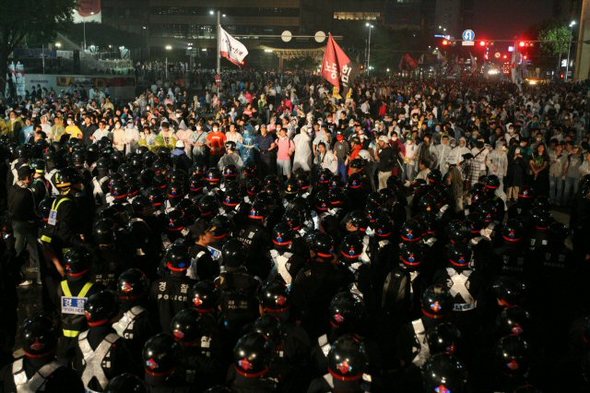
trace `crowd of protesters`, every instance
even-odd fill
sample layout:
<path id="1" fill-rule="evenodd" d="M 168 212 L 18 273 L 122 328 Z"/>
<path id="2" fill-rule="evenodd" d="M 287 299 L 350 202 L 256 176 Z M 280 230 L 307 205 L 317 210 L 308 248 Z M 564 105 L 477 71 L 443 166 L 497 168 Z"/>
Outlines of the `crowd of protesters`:
<path id="1" fill-rule="evenodd" d="M 6 310 L 0 392 L 40 385 L 47 391 L 65 391 L 116 392 L 130 391 L 291 392 L 490 392 L 557 391 L 556 375 L 564 375 L 581 389 L 588 388 L 590 326 L 584 281 L 590 256 L 590 202 L 589 85 L 585 83 L 527 86 L 520 90 L 510 83 L 497 81 L 360 78 L 341 97 L 320 77 L 306 72 L 286 74 L 238 71 L 224 73 L 219 86 L 210 72 L 194 72 L 190 83 L 156 80 L 132 101 L 120 102 L 99 89 L 58 92 L 39 89 L 21 100 L 0 101 L 0 200 L 4 253 L 1 309 Z M 17 338 L 17 288 L 42 287 L 43 315 L 28 316 L 22 328 L 24 339 Z M 572 214 L 569 228 L 553 218 L 551 208 Z M 10 358 L 15 341 L 24 347 L 24 358 Z M 55 361 L 60 359 L 46 376 L 40 370 Z"/>

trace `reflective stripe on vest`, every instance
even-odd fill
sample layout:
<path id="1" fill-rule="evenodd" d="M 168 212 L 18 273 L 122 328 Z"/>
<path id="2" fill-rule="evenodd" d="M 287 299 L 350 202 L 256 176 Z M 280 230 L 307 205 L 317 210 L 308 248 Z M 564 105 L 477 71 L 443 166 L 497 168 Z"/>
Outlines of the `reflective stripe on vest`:
<path id="1" fill-rule="evenodd" d="M 84 298 L 86 299 L 89 291 L 92 287 L 94 283 L 90 282 L 86 282 L 76 297 Z M 67 297 L 73 297 L 70 289 L 67 280 L 64 280 L 60 283 L 63 294 Z M 80 334 L 80 331 L 64 329 L 62 330 L 64 337 L 74 338 Z"/>
<path id="2" fill-rule="evenodd" d="M 113 330 L 114 328 L 118 335 L 126 339 L 131 339 L 134 337 L 126 337 L 125 332 L 133 329 L 136 318 L 146 310 L 140 306 L 134 306 L 129 310 L 124 313 L 120 320 L 112 324 Z"/>
<path id="3" fill-rule="evenodd" d="M 468 290 L 466 284 L 472 272 L 471 270 L 467 270 L 460 273 L 452 268 L 446 268 L 448 274 L 452 284 L 449 289 L 449 294 L 454 298 L 458 295 L 460 295 L 464 302 L 462 303 L 454 303 L 453 308 L 454 311 L 469 311 L 475 309 L 476 305 L 476 301 Z"/>
<path id="4" fill-rule="evenodd" d="M 102 389 L 105 389 L 109 381 L 102 366 L 102 363 L 109 353 L 113 344 L 121 338 L 117 334 L 113 333 L 108 334 L 94 351 L 87 340 L 88 331 L 85 331 L 79 335 L 78 340 L 79 348 L 83 356 L 85 364 L 81 379 L 86 389 L 93 378 L 96 378 Z"/>
<path id="5" fill-rule="evenodd" d="M 44 390 L 44 385 L 46 382 L 48 377 L 54 373 L 57 369 L 61 367 L 61 364 L 56 361 L 53 361 L 44 365 L 28 380 L 23 364 L 24 363 L 22 357 L 13 363 L 12 370 L 14 381 L 17 393 L 32 393 Z"/>
<path id="6" fill-rule="evenodd" d="M 412 363 L 421 368 L 426 362 L 430 356 L 430 351 L 429 346 L 427 341 L 427 337 L 423 322 L 421 319 L 416 319 L 418 320 L 412 321 L 412 325 L 414 332 L 416 338 L 421 348 L 414 348 L 418 351 L 413 358 Z"/>
<path id="7" fill-rule="evenodd" d="M 327 335 L 324 334 L 318 338 L 318 343 L 322 352 L 323 353 L 326 358 L 331 349 L 331 346 L 328 340 L 328 339 Z"/>
<path id="8" fill-rule="evenodd" d="M 277 250 L 271 248 L 270 254 L 273 261 L 278 274 L 280 275 L 287 285 L 290 285 L 292 281 L 292 277 L 287 268 L 287 263 L 293 255 L 292 253 L 286 252 L 281 255 Z"/>
<path id="9" fill-rule="evenodd" d="M 53 211 L 55 211 L 57 216 L 57 210 L 61 204 L 65 201 L 71 201 L 71 199 L 66 197 L 67 198 L 62 198 L 58 200 L 57 199 L 52 202 L 50 213 L 50 218 L 51 216 Z M 52 237 L 45 234 L 40 237 L 41 241 L 45 243 L 51 243 L 52 241 Z M 51 220 L 49 220 L 47 225 L 54 226 L 58 223 L 53 224 L 52 225 Z"/>

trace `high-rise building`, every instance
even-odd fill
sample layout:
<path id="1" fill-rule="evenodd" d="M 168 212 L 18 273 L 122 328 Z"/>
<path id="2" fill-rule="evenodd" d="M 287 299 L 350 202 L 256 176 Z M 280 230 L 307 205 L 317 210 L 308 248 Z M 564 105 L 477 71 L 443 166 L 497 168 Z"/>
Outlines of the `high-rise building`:
<path id="1" fill-rule="evenodd" d="M 462 31 L 469 28 L 472 28 L 473 18 L 474 0 L 436 0 L 435 16 L 433 30 L 435 33 L 449 35 L 460 38 Z"/>

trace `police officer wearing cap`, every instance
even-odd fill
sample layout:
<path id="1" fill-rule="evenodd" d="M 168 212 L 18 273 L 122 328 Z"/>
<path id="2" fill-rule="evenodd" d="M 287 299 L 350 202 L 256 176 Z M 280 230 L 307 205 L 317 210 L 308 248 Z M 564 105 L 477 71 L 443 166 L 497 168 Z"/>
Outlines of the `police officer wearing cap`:
<path id="1" fill-rule="evenodd" d="M 66 392 L 84 392 L 84 387 L 80 379 L 72 370 L 66 367 L 55 358 L 58 334 L 51 319 L 45 315 L 36 315 L 25 321 L 21 331 L 24 356 L 17 359 L 12 363 L 4 367 L 0 372 L 0 387 L 3 392 L 9 393 L 32 392 L 40 391 L 49 393 Z"/>
<path id="2" fill-rule="evenodd" d="M 64 259 L 65 269 L 65 280 L 61 281 L 56 291 L 57 297 L 55 301 L 61 313 L 61 321 L 62 335 L 59 340 L 58 356 L 68 359 L 73 355 L 72 351 L 78 336 L 81 332 L 87 329 L 87 323 L 84 313 L 85 303 L 90 295 L 97 293 L 102 289 L 102 286 L 94 283 L 91 279 L 91 256 L 86 249 L 79 247 L 75 247 L 67 252 Z"/>
<path id="3" fill-rule="evenodd" d="M 150 296 L 158 315 L 161 329 L 166 333 L 170 333 L 170 323 L 173 317 L 181 310 L 188 307 L 188 298 L 190 287 L 194 281 L 187 276 L 187 272 L 191 263 L 188 248 L 182 244 L 173 244 L 168 250 L 163 260 L 164 265 L 161 273 L 161 277 L 153 282 L 150 292 Z"/>
<path id="4" fill-rule="evenodd" d="M 63 253 L 63 249 L 74 246 L 81 246 L 84 242 L 84 223 L 82 222 L 83 216 L 80 215 L 79 206 L 75 196 L 78 190 L 81 186 L 81 179 L 74 169 L 70 168 L 65 168 L 54 175 L 54 181 L 59 193 L 52 204 L 48 220 L 41 233 L 40 239 L 50 261 L 50 266 L 54 266 L 63 276 L 63 268 L 62 263 Z"/>
<path id="5" fill-rule="evenodd" d="M 119 306 L 116 296 L 113 292 L 105 290 L 90 296 L 85 304 L 85 315 L 89 328 L 78 336 L 73 363 L 73 367 L 79 374 L 87 392 L 101 392 L 105 390 L 110 379 L 121 373 L 135 371 L 136 364 L 133 360 L 124 341 L 115 331 L 111 325 L 118 312 Z"/>

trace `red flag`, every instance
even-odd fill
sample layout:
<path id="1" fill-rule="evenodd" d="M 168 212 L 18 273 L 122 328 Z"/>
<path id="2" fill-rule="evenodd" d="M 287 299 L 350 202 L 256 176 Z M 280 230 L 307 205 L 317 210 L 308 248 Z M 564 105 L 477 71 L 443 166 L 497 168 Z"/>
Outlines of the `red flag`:
<path id="1" fill-rule="evenodd" d="M 352 69 L 350 59 L 336 42 L 330 33 L 322 65 L 322 76 L 335 87 L 340 88 L 341 84 L 346 87 L 348 86 L 350 76 Z"/>

